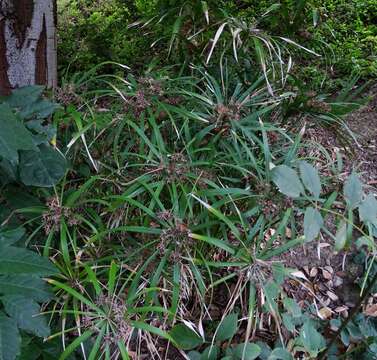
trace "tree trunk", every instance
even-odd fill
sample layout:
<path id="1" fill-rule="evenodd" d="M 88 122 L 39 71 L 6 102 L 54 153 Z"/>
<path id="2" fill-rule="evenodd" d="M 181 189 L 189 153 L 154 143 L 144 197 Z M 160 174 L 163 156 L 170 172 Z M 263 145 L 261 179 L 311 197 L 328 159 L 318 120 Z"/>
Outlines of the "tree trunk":
<path id="1" fill-rule="evenodd" d="M 0 95 L 8 94 L 12 88 L 35 84 L 44 85 L 55 89 L 57 82 L 56 34 L 56 0 L 0 0 Z"/>

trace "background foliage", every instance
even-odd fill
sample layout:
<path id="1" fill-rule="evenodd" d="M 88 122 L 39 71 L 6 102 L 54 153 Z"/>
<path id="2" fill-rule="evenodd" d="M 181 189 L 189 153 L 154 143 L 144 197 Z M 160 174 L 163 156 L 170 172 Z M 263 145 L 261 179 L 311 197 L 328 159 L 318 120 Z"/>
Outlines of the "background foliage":
<path id="1" fill-rule="evenodd" d="M 241 1 L 208 2 L 209 17 L 213 23 L 226 15 L 242 19 L 248 23 L 253 23 L 257 18 L 260 28 L 274 35 L 284 35 L 313 50 L 322 55 L 321 59 L 308 55 L 301 55 L 295 70 L 304 80 L 309 81 L 314 88 L 325 87 L 329 88 L 342 86 L 342 79 L 357 71 L 365 78 L 377 75 L 377 41 L 376 0 L 289 0 L 275 1 L 271 0 L 255 1 Z M 59 47 L 62 61 L 61 68 L 65 69 L 69 63 L 72 71 L 83 70 L 90 66 L 106 60 L 110 60 L 128 65 L 135 69 L 141 68 L 153 58 L 163 63 L 164 57 L 163 47 L 149 47 L 157 39 L 173 32 L 178 15 L 169 16 L 162 21 L 160 26 L 149 30 L 146 37 L 138 36 L 138 30 L 127 26 L 142 18 L 159 18 L 168 10 L 179 8 L 186 3 L 182 0 L 172 1 L 144 1 L 126 2 L 119 0 L 100 1 L 70 0 L 61 0 L 59 4 L 60 26 L 60 33 Z M 202 16 L 202 6 L 199 2 L 187 2 L 187 7 L 197 12 L 197 18 Z M 268 9 L 272 10 L 268 16 L 259 21 L 260 17 Z M 187 56 L 187 50 L 181 49 L 183 57 Z M 190 26 L 187 17 L 185 26 Z M 193 49 L 188 49 L 191 57 Z M 176 59 L 180 58 L 176 52 Z"/>
<path id="2" fill-rule="evenodd" d="M 352 153 L 360 147 L 357 136 L 350 129 L 345 116 L 367 101 L 359 97 L 375 74 L 375 1 L 313 0 L 250 1 L 180 0 L 132 1 L 110 0 L 60 0 L 59 7 L 60 87 L 52 95 L 39 86 L 25 87 L 0 100 L 0 359 L 12 360 L 87 359 L 155 359 L 228 360 L 323 359 L 337 356 L 373 358 L 377 353 L 376 301 L 377 265 L 377 202 L 372 182 L 360 172 L 360 162 L 352 163 Z"/>

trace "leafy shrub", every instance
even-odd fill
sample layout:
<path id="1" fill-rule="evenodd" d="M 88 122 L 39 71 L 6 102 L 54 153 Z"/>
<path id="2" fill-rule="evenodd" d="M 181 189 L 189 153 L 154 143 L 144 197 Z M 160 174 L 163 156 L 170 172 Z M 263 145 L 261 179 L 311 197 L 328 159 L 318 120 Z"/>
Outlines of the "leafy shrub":
<path id="1" fill-rule="evenodd" d="M 8 97 L 4 98 L 0 101 L 0 123 L 2 130 L 0 136 L 0 184 L 6 184 L 12 182 L 17 181 L 29 186 L 52 187 L 65 175 L 66 165 L 64 157 L 49 144 L 56 140 L 56 130 L 49 124 L 45 124 L 45 119 L 51 115 L 56 109 L 56 104 L 40 98 L 43 91 L 43 87 L 35 86 L 33 87 L 27 87 L 16 90 Z"/>
<path id="2" fill-rule="evenodd" d="M 272 5 L 276 5 L 271 15 L 262 20 L 261 26 L 276 34 L 290 37 L 297 42 L 322 55 L 322 59 L 307 57 L 304 52 L 298 56 L 299 62 L 304 65 L 296 68 L 302 79 L 313 84 L 313 80 L 319 84 L 313 88 L 339 86 L 339 80 L 344 76 L 346 77 L 357 71 L 365 78 L 373 77 L 376 73 L 376 28 L 374 16 L 377 10 L 376 0 L 351 1 L 335 0 L 303 0 L 297 1 L 283 0 L 281 1 L 263 1 L 256 4 L 251 3 L 242 7 L 239 13 L 248 18 L 253 19 L 258 13 L 262 13 Z"/>
<path id="3" fill-rule="evenodd" d="M 338 179 L 342 161 L 326 168 L 328 176 L 323 178 L 311 163 L 318 160 L 305 154 L 304 130 L 295 133 L 289 131 L 292 121 L 283 110 L 286 103 L 295 99 L 293 92 L 283 92 L 271 98 L 263 75 L 258 72 L 251 82 L 243 83 L 224 62 L 217 72 L 192 67 L 193 77 L 171 77 L 169 71 L 138 77 L 130 75 L 123 79 L 114 76 L 80 77 L 77 95 L 88 105 L 87 112 L 70 105 L 56 114 L 55 119 L 60 129 L 60 142 L 69 147 L 67 155 L 75 167 L 45 205 L 28 210 L 36 234 L 44 229 L 41 246 L 45 255 L 53 256 L 63 276 L 55 281 L 56 307 L 64 309 L 67 348 L 64 355 L 85 353 L 88 357 L 112 352 L 119 357 L 126 352 L 141 357 L 141 348 L 169 350 L 167 342 L 196 358 L 209 356 L 241 358 L 244 349 L 252 359 L 260 355 L 291 358 L 284 346 L 290 340 L 292 354 L 316 357 L 326 348 L 325 322 L 318 320 L 316 309 L 306 306 L 302 309 L 282 290 L 285 279 L 297 279 L 294 271 L 275 261 L 280 255 L 297 246 L 310 243 L 322 235 L 327 236 L 338 251 L 353 246 L 352 231 L 360 232 L 358 243 L 361 249 L 372 245 L 374 236 L 375 199 L 367 193 L 356 175 L 352 175 L 344 189 Z M 250 343 L 250 338 L 236 336 L 238 329 L 250 329 L 259 321 L 261 314 L 272 317 L 288 334 L 278 343 Z M 227 294 L 222 313 L 209 317 L 207 311 L 220 294 Z M 330 216 L 338 229 L 327 228 L 327 223 Z M 366 219 L 365 207 L 373 209 Z M 297 118 L 292 119 L 297 130 Z"/>
<path id="4" fill-rule="evenodd" d="M 59 26 L 58 33 L 59 63 L 62 70 L 69 68 L 71 72 L 83 71 L 102 62 L 110 60 L 124 64 L 133 64 L 133 66 L 143 63 L 145 57 L 149 57 L 145 50 L 147 46 L 144 39 L 133 32 L 127 27 L 133 20 L 136 16 L 137 9 L 132 2 L 126 2 L 119 0 L 104 1 L 102 0 L 91 1 L 83 0 L 58 0 L 58 6 Z"/>
<path id="5" fill-rule="evenodd" d="M 44 87 L 36 86 L 21 88 L 13 91 L 11 95 L 0 100 L 0 183 L 1 189 L 0 208 L 5 210 L 0 212 L 0 256 L 1 260 L 0 271 L 0 358 L 13 360 L 22 353 L 22 344 L 27 337 L 42 337 L 47 338 L 50 334 L 50 329 L 45 316 L 40 314 L 40 303 L 47 302 L 54 298 L 51 290 L 46 284 L 43 277 L 54 275 L 58 273 L 57 269 L 51 264 L 49 260 L 26 248 L 30 238 L 26 236 L 26 231 L 19 218 L 15 218 L 12 211 L 16 211 L 25 206 L 31 207 L 36 199 L 26 190 L 26 186 L 43 187 L 53 187 L 64 176 L 66 169 L 66 160 L 51 144 L 56 143 L 56 132 L 54 127 L 47 123 L 46 119 L 50 117 L 56 109 L 57 105 L 48 100 L 40 98 Z M 29 217 L 25 214 L 21 217 L 24 221 Z"/>
<path id="6" fill-rule="evenodd" d="M 48 260 L 29 250 L 15 245 L 23 239 L 25 234 L 25 230 L 21 228 L 12 229 L 0 227 L 0 256 L 1 260 L 0 273 L 0 300 L 1 304 L 0 313 L 0 354 L 3 359 L 15 359 L 20 354 L 21 348 L 21 339 L 20 332 L 21 330 L 39 337 L 46 337 L 50 335 L 50 330 L 45 316 L 40 315 L 40 307 L 39 303 L 46 302 L 52 299 L 53 295 L 48 287 L 42 277 L 57 274 L 57 270 Z"/>

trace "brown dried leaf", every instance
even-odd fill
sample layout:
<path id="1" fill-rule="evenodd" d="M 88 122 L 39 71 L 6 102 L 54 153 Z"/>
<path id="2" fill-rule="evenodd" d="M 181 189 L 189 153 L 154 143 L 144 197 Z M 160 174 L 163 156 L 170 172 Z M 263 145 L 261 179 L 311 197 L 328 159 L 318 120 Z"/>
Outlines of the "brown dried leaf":
<path id="1" fill-rule="evenodd" d="M 377 304 L 373 304 L 371 305 L 367 305 L 366 309 L 364 310 L 364 314 L 367 316 L 377 317 Z"/>
<path id="2" fill-rule="evenodd" d="M 319 310 L 318 314 L 321 319 L 324 320 L 329 319 L 332 315 L 332 310 L 327 307 L 323 307 L 323 308 Z"/>
<path id="3" fill-rule="evenodd" d="M 292 272 L 291 275 L 297 278 L 303 279 L 308 281 L 307 277 L 306 277 L 302 271 L 294 271 L 296 272 Z"/>
<path id="4" fill-rule="evenodd" d="M 318 269 L 316 268 L 312 268 L 310 271 L 310 277 L 316 277 L 318 273 Z"/>
<path id="5" fill-rule="evenodd" d="M 327 280 L 331 280 L 332 278 L 332 274 L 328 271 L 324 269 L 322 269 L 322 273 L 323 277 Z"/>
<path id="6" fill-rule="evenodd" d="M 334 311 L 338 313 L 341 313 L 348 310 L 348 307 L 344 305 L 342 306 L 340 306 L 336 308 L 335 309 Z"/>
<path id="7" fill-rule="evenodd" d="M 333 301 L 337 301 L 339 299 L 337 295 L 331 291 L 327 291 L 326 293 L 329 298 Z"/>

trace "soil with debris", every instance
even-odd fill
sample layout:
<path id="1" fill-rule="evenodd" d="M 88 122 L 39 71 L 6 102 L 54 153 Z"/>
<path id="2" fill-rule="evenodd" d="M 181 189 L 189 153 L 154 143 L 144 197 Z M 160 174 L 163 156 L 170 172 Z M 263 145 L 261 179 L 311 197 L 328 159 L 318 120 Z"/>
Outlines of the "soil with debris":
<path id="1" fill-rule="evenodd" d="M 355 157 L 350 160 L 362 174 L 364 182 L 377 190 L 377 84 L 371 87 L 367 94 L 371 99 L 368 104 L 353 112 L 346 118 L 346 123 L 356 135 L 360 146 L 355 148 Z"/>
<path id="2" fill-rule="evenodd" d="M 356 303 L 359 298 L 360 288 L 356 283 L 363 274 L 363 269 L 353 261 L 354 251 L 335 253 L 333 249 L 332 240 L 324 237 L 319 240 L 291 250 L 278 258 L 287 266 L 298 269 L 298 280 L 287 280 L 284 286 L 285 291 L 301 304 L 308 303 L 315 304 L 320 318 L 329 319 L 339 315 L 347 317 L 349 311 Z M 362 181 L 369 186 L 368 190 L 377 193 L 377 84 L 374 84 L 364 96 L 369 97 L 370 101 L 364 106 L 349 114 L 345 119 L 347 125 L 356 137 L 359 146 L 355 145 L 351 149 L 342 147 L 333 132 L 322 128 L 309 129 L 306 136 L 319 143 L 330 153 L 332 158 L 336 160 L 336 151 L 343 155 L 344 167 L 341 177 L 343 181 L 354 169 L 361 175 Z M 329 229 L 334 233 L 335 224 L 327 224 Z"/>

